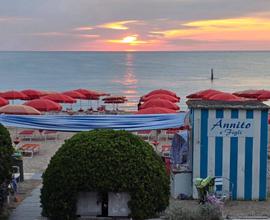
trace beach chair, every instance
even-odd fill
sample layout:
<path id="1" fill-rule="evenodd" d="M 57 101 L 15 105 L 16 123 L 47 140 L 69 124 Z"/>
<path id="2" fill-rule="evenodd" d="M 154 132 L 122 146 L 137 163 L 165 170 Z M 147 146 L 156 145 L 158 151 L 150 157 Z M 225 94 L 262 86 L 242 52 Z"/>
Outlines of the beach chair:
<path id="1" fill-rule="evenodd" d="M 167 129 L 169 130 L 165 130 L 165 137 L 166 141 L 173 139 L 173 136 L 181 130 L 178 129 Z"/>
<path id="2" fill-rule="evenodd" d="M 162 144 L 162 149 L 161 150 L 162 156 L 167 157 L 171 156 L 170 155 L 170 153 L 171 145 L 167 144 L 163 145 Z"/>
<path id="3" fill-rule="evenodd" d="M 57 140 L 58 138 L 58 133 L 59 132 L 50 130 L 46 130 L 43 132 L 45 139 L 45 141 L 50 140 Z"/>
<path id="4" fill-rule="evenodd" d="M 105 114 L 106 110 L 106 109 L 105 105 L 102 105 L 98 107 L 97 110 L 98 114 Z"/>
<path id="5" fill-rule="evenodd" d="M 32 140 L 34 137 L 35 130 L 24 130 L 20 132 L 19 131 L 19 135 L 22 140 L 27 140 L 32 141 Z"/>
<path id="6" fill-rule="evenodd" d="M 233 187 L 234 187 L 232 181 L 231 183 L 230 179 L 222 176 L 217 176 L 213 178 L 215 178 L 214 191 L 216 197 L 224 201 L 225 200 L 231 199 Z M 224 190 L 224 188 L 223 186 L 225 182 L 227 182 L 230 190 Z"/>
<path id="7" fill-rule="evenodd" d="M 34 155 L 34 154 L 39 153 L 40 147 L 40 145 L 38 144 L 32 144 L 28 143 L 30 144 L 26 144 L 22 145 L 19 149 L 23 152 L 21 153 L 25 156 L 30 154 L 31 159 Z"/>
<path id="8" fill-rule="evenodd" d="M 145 140 L 150 141 L 152 130 L 140 130 L 142 131 L 137 131 L 137 135 L 141 137 Z"/>

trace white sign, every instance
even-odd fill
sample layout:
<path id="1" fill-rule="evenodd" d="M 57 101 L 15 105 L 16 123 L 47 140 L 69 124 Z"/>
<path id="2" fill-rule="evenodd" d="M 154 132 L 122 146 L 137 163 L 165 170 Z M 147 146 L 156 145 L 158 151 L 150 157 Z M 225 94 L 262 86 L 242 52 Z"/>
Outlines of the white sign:
<path id="1" fill-rule="evenodd" d="M 254 127 L 253 123 L 254 123 L 253 119 L 228 119 L 220 118 L 214 119 L 210 118 L 212 119 L 208 119 L 208 136 L 223 137 L 253 137 Z"/>

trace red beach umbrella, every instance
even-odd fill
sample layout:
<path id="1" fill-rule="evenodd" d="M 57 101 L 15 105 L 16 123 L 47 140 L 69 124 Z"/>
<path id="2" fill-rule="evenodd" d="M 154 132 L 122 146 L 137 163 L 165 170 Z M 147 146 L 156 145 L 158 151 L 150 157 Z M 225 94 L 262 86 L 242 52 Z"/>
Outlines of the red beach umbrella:
<path id="1" fill-rule="evenodd" d="M 54 94 L 59 92 L 54 91 L 50 91 L 40 90 L 40 92 L 42 93 L 42 97 L 43 96 Z"/>
<path id="2" fill-rule="evenodd" d="M 100 96 L 110 96 L 110 93 L 100 92 L 98 92 Z"/>
<path id="3" fill-rule="evenodd" d="M 179 102 L 180 99 L 177 98 L 169 95 L 163 94 L 155 94 L 150 96 L 144 97 L 143 98 L 142 96 L 141 101 L 145 102 L 152 99 L 156 99 L 158 98 L 167 100 L 172 102 L 175 103 Z"/>
<path id="4" fill-rule="evenodd" d="M 110 104 L 122 104 L 126 102 L 127 100 L 128 99 L 124 96 L 111 96 L 101 99 L 105 102 L 103 103 Z M 116 105 L 116 109 L 118 109 L 118 105 Z M 114 110 L 114 107 L 113 108 Z"/>
<path id="5" fill-rule="evenodd" d="M 169 109 L 160 107 L 151 107 L 149 108 L 141 109 L 134 114 L 165 114 L 176 113 L 176 110 Z"/>
<path id="6" fill-rule="evenodd" d="M 212 100 L 225 101 L 242 101 L 243 99 L 239 97 L 229 93 L 220 93 L 216 94 L 208 98 L 208 100 Z"/>
<path id="7" fill-rule="evenodd" d="M 36 90 L 28 89 L 26 90 L 22 90 L 21 92 L 27 96 L 26 100 L 30 100 L 39 98 L 44 95 L 44 93 L 40 91 Z"/>
<path id="8" fill-rule="evenodd" d="M 162 94 L 169 95 L 174 97 L 179 98 L 176 93 L 175 93 L 171 91 L 162 89 L 157 89 L 159 90 L 154 90 L 145 95 L 144 97 L 146 97 L 157 94 Z"/>
<path id="9" fill-rule="evenodd" d="M 159 107 L 175 110 L 179 110 L 180 108 L 176 104 L 171 102 L 167 100 L 159 99 L 152 99 L 144 103 L 140 106 L 140 109 L 143 109 L 153 107 Z"/>
<path id="10" fill-rule="evenodd" d="M 55 102 L 60 103 L 76 103 L 76 99 L 73 99 L 72 97 L 65 95 L 64 95 L 60 93 L 56 93 L 52 94 L 41 97 L 41 99 L 48 99 Z"/>
<path id="11" fill-rule="evenodd" d="M 79 92 L 75 91 L 71 90 L 73 91 L 68 91 L 61 93 L 63 94 L 71 97 L 75 99 L 86 99 L 86 96 Z"/>
<path id="12" fill-rule="evenodd" d="M 27 97 L 28 96 L 23 93 L 18 91 L 10 90 L 12 91 L 8 91 L 1 93 L 0 97 L 1 95 L 1 97 L 9 100 L 22 99 L 26 99 Z"/>
<path id="13" fill-rule="evenodd" d="M 40 115 L 41 113 L 36 109 L 32 107 L 24 105 L 7 105 L 0 108 L 0 113 L 8 114 L 25 115 Z"/>
<path id="14" fill-rule="evenodd" d="M 0 106 L 4 106 L 9 104 L 9 101 L 4 98 L 0 97 Z"/>
<path id="15" fill-rule="evenodd" d="M 23 105 L 30 106 L 40 111 L 46 112 L 53 111 L 60 111 L 62 110 L 62 106 L 59 104 L 55 102 L 48 99 L 35 99 L 24 103 Z"/>
<path id="16" fill-rule="evenodd" d="M 87 98 L 85 99 L 92 100 L 98 100 L 95 98 L 99 98 L 100 97 L 100 93 L 97 92 L 92 90 L 82 89 L 75 89 L 77 90 L 72 90 L 78 92 L 82 94 Z"/>
<path id="17" fill-rule="evenodd" d="M 247 90 L 235 92 L 232 94 L 240 97 L 249 98 L 257 98 L 261 95 L 269 93 L 270 91 L 266 90 L 254 90 L 250 89 L 252 90 Z"/>
<path id="18" fill-rule="evenodd" d="M 269 100 L 270 98 L 270 91 L 265 91 L 265 92 L 256 98 L 259 100 L 263 100 L 261 101 L 265 100 Z"/>
<path id="19" fill-rule="evenodd" d="M 210 89 L 205 89 L 207 90 L 202 90 L 198 92 L 190 94 L 191 95 L 186 96 L 186 98 L 190 98 L 199 99 L 206 97 L 208 97 L 215 94 L 220 93 L 221 91 Z"/>

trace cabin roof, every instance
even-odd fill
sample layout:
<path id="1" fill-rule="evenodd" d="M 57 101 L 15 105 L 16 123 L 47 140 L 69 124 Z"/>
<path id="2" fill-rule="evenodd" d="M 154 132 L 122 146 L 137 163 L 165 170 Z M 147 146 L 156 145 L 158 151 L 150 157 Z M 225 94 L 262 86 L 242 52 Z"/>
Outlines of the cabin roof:
<path id="1" fill-rule="evenodd" d="M 268 110 L 270 107 L 267 105 L 257 100 L 236 101 L 226 101 L 206 100 L 189 100 L 185 103 L 187 104 L 189 108 L 206 109 L 239 109 L 258 110 Z"/>

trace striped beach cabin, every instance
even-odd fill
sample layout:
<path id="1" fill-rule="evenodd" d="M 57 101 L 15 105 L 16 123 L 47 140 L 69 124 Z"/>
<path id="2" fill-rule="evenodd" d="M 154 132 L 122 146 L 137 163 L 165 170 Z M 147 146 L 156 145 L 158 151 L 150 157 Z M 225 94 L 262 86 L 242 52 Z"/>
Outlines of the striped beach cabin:
<path id="1" fill-rule="evenodd" d="M 192 180 L 198 177 L 203 178 L 210 176 L 223 177 L 229 181 L 223 181 L 223 190 L 231 193 L 233 199 L 254 200 L 265 200 L 267 196 L 267 157 L 268 135 L 268 106 L 258 101 L 232 102 L 195 100 L 189 100 L 187 103 L 190 110 L 190 123 L 192 127 L 191 144 L 193 150 L 192 155 Z M 197 199 L 197 191 L 193 184 L 193 197 Z"/>

